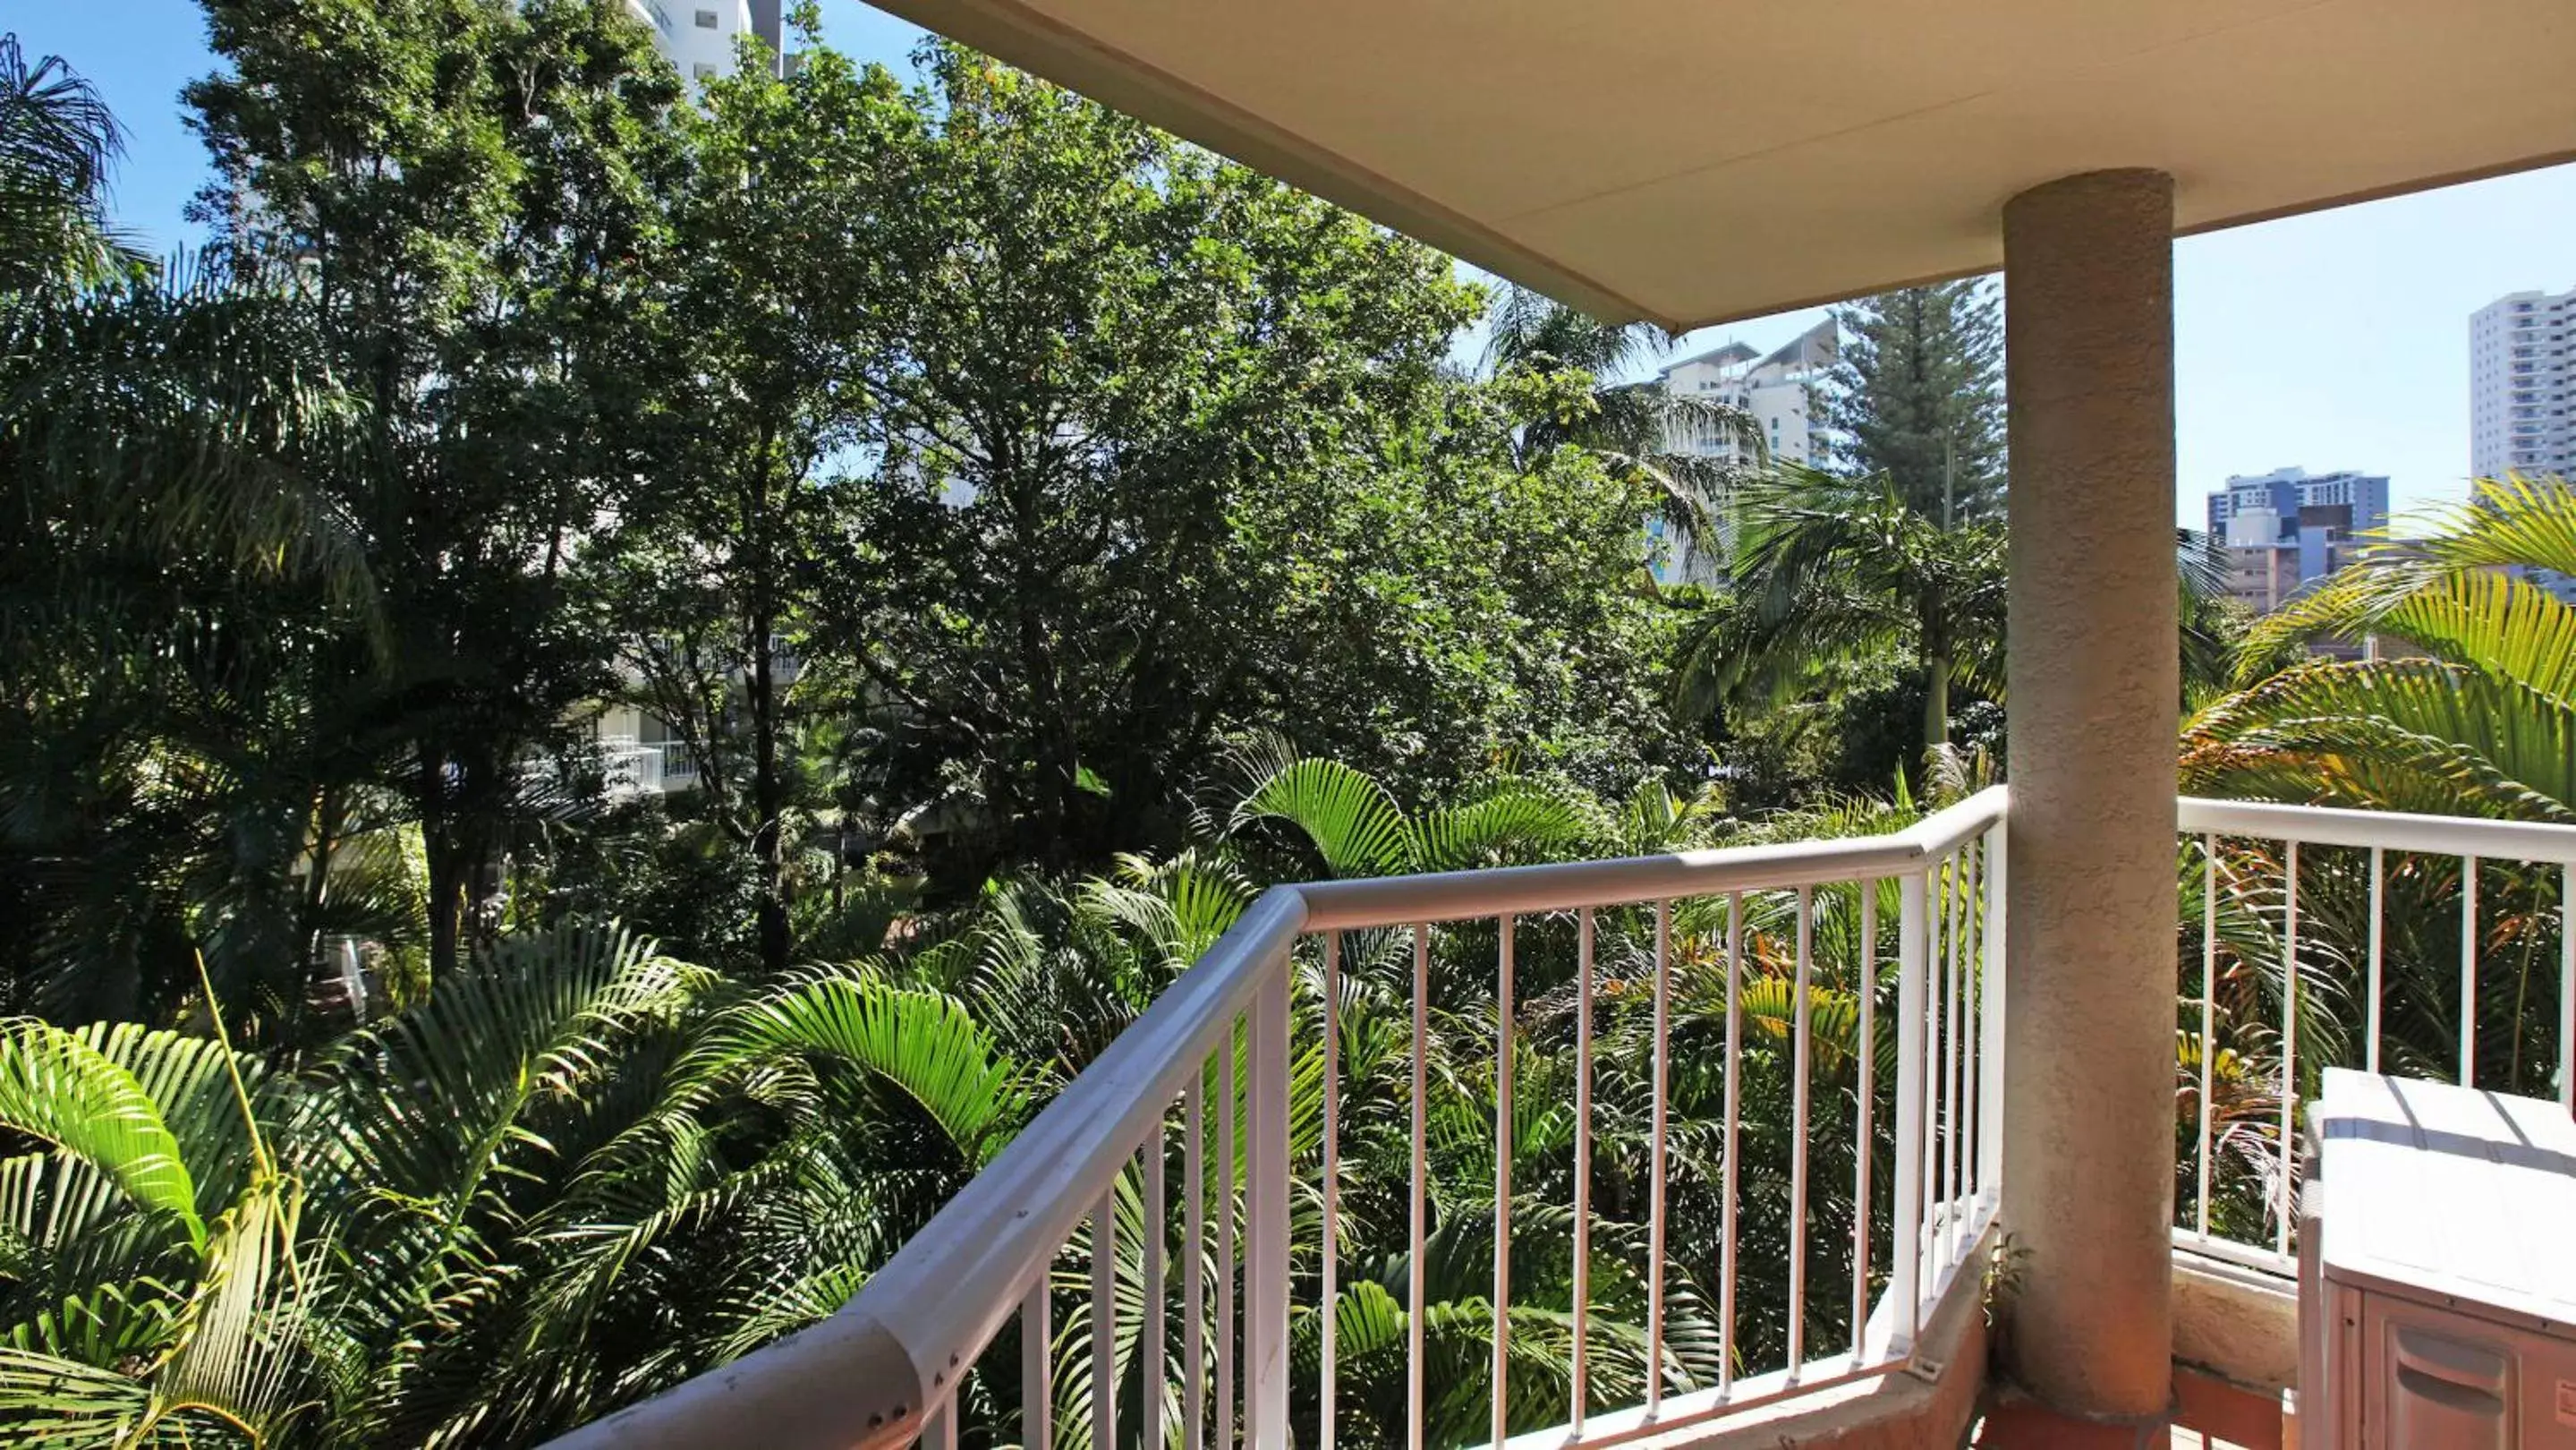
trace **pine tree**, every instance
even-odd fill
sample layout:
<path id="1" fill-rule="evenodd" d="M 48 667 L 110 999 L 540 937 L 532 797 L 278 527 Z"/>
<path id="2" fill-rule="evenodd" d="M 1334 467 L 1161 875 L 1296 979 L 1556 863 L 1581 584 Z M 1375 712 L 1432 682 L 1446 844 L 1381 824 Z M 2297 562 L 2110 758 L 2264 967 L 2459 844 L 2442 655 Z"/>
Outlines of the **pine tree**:
<path id="1" fill-rule="evenodd" d="M 1887 292 L 1836 310 L 1844 341 L 1821 400 L 1823 417 L 1834 433 L 1833 461 L 1860 475 L 1885 474 L 1911 509 L 1943 524 L 2000 517 L 2005 503 L 2006 439 L 2002 375 L 2002 325 L 1999 295 L 1982 278 Z"/>

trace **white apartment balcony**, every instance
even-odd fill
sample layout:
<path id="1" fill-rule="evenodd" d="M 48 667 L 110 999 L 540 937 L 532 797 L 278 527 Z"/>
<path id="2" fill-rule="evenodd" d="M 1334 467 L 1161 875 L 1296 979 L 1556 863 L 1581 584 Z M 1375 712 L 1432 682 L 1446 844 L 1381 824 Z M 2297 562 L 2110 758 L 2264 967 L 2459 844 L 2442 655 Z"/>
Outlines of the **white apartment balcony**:
<path id="1" fill-rule="evenodd" d="M 2105 1430 L 2163 1433 L 2182 1359 L 2259 1388 L 2285 1383 L 2293 1319 L 2283 1285 L 2298 1108 L 2288 1071 L 2264 1088 L 2209 1051 L 2198 1084 L 2176 1068 L 2240 1000 L 2203 965 L 2196 999 L 2178 991 L 2178 864 L 2208 856 L 2233 888 L 2280 859 L 2279 957 L 2301 984 L 2319 937 L 2300 906 L 2370 860 L 2368 944 L 2334 946 L 2376 990 L 2386 927 L 2422 937 L 2415 895 L 2382 896 L 2399 856 L 2576 863 L 2566 831 L 2174 800 L 2178 705 L 2172 314 L 2173 237 L 2569 158 L 2564 93 L 2491 84 L 2488 57 L 2568 43 L 2565 0 L 2258 0 L 2050 6 L 2010 0 L 1763 7 L 1532 0 L 1465 8 L 1339 0 L 880 0 L 894 11 L 1603 317 L 1686 330 L 1928 279 L 2003 269 L 2010 424 L 2009 795 L 1991 792 L 1884 839 L 1274 890 L 835 1316 L 566 1440 L 575 1445 L 954 1446 L 960 1401 L 1030 1446 L 1331 1447 L 1365 1409 L 1372 1440 L 1426 1450 L 1435 1399 L 1452 1443 L 1954 1443 L 1985 1377 L 1980 1299 L 1988 1265 L 2012 1286 L 2004 1369 L 2043 1404 Z M 1447 961 L 1490 938 L 1497 1022 L 1512 1022 L 1516 947 L 1571 935 L 1580 977 L 1608 991 L 1589 945 L 1647 943 L 1616 989 L 1668 1004 L 1676 982 L 1723 996 L 1716 1040 L 1675 1039 L 1654 1012 L 1651 1120 L 1632 1179 L 1649 1198 L 1640 1272 L 1613 1285 L 1586 1278 L 1592 1205 L 1514 1190 L 1513 1113 L 1484 1128 L 1404 1118 L 1414 1182 L 1362 1180 L 1291 1156 L 1292 1130 L 1338 1144 L 1342 1113 L 1398 1109 L 1342 1094 L 1333 1006 L 1344 967 Z M 1423 1158 L 1490 1142 L 1493 1305 L 1525 1253 L 1571 1256 L 1570 1302 L 1504 1318 L 1473 1357 L 1430 1360 L 1423 1315 L 1314 1313 L 1374 1267 L 1343 1259 L 1329 1230 L 1340 1194 L 1404 1197 L 1417 1250 L 1438 1222 L 1419 1192 Z M 1786 1094 L 1789 1163 L 1738 1174 L 1737 1114 L 1679 1137 L 1662 1109 L 1675 1076 L 1715 1073 L 1738 1093 Z M 1739 944 L 1750 934 L 1787 967 L 1787 1051 L 1751 1068 Z M 1544 1332 L 1571 1346 L 1612 1306 L 1634 1326 L 1560 1385 L 1530 1386 L 1511 1344 Z M 1868 1052 L 1825 1054 L 1800 981 L 1878 982 L 1852 1002 Z M 1408 1366 L 1389 1403 L 1343 1403 L 1342 1338 Z M 1661 1197 L 1685 1173 L 1725 1205 L 1715 1231 L 1670 1234 Z M 2464 878 L 2462 990 L 2479 995 L 2477 870 Z M 1759 1324 L 1729 1289 L 1775 1275 L 1790 1313 Z M 1680 1264 L 1718 1286 L 1713 1307 L 1667 1299 Z M 1590 1153 L 1594 1085 L 1577 1074 L 1572 1152 Z M 2295 1072 L 2304 1021 L 2292 986 L 2277 1046 Z M 1420 1252 L 1380 1299 L 1422 1305 Z M 1818 1144 L 1883 1144 L 1832 1169 Z M 1494 1055 L 1496 1096 L 1511 1103 L 1513 1055 Z M 2177 1122 L 2178 1099 L 2211 1104 L 2206 1128 Z M 2471 1025 L 2457 1070 L 2484 1062 Z"/>
<path id="2" fill-rule="evenodd" d="M 696 788 L 698 772 L 695 758 L 679 740 L 645 743 L 630 735 L 600 736 L 597 745 L 606 799 L 616 803 Z"/>
<path id="3" fill-rule="evenodd" d="M 642 796 L 662 793 L 665 770 L 664 755 L 660 748 L 641 744 L 632 736 L 602 736 L 598 742 L 599 759 L 606 797 L 614 803 Z"/>

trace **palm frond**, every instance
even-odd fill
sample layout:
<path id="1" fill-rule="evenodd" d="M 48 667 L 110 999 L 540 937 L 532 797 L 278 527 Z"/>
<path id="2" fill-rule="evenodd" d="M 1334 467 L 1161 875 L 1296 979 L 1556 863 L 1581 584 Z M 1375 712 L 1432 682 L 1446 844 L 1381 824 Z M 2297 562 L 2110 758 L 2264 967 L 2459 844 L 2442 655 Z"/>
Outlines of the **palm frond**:
<path id="1" fill-rule="evenodd" d="M 2293 801 L 2551 821 L 2576 819 L 2576 709 L 2522 684 L 2438 660 L 2405 659 L 2362 662 L 2318 662 L 2292 669 L 2201 711 L 2185 728 L 2181 779 L 2186 790 L 2264 795 Z"/>
<path id="2" fill-rule="evenodd" d="M 80 1035 L 37 1021 L 21 1019 L 0 1024 L 0 1124 L 45 1141 L 95 1167 L 140 1209 L 167 1215 L 183 1228 L 192 1244 L 203 1244 L 207 1226 L 199 1211 L 194 1179 L 158 1103 L 134 1074 Z"/>
<path id="3" fill-rule="evenodd" d="M 1407 867 L 1410 855 L 1404 814 L 1384 787 L 1363 772 L 1337 761 L 1308 757 L 1288 762 L 1248 793 L 1232 812 L 1231 828 L 1238 832 L 1259 821 L 1279 821 L 1303 833 L 1331 875 L 1343 877 L 1396 874 Z"/>

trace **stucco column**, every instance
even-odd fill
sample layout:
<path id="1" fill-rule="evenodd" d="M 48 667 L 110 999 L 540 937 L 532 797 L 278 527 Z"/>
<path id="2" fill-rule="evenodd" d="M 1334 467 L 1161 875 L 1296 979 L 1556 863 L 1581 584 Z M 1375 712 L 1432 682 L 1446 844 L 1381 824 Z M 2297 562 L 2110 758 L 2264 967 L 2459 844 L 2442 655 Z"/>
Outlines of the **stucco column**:
<path id="1" fill-rule="evenodd" d="M 2172 179 L 2159 171 L 2121 170 L 2076 175 L 2015 196 L 2003 209 L 2010 464 L 2008 700 L 2010 790 L 2004 1136 L 2006 1225 L 2026 1254 L 2014 1318 L 2015 1372 L 2036 1395 L 2069 1413 L 2118 1418 L 2163 1416 L 2170 1396 L 2170 1231 L 2174 1168 L 2176 747 L 2179 691 L 2171 285 Z"/>

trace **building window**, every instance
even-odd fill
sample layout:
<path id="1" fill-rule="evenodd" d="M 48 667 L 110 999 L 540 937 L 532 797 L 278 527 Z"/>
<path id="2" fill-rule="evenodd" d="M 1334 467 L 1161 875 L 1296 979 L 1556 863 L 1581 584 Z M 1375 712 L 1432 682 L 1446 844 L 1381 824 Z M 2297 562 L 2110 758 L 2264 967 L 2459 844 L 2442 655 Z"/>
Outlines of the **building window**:
<path id="1" fill-rule="evenodd" d="M 708 9 L 697 9 L 695 13 L 695 23 L 698 28 L 711 30 L 719 28 L 719 19 L 716 11 Z"/>
<path id="2" fill-rule="evenodd" d="M 693 67 L 693 75 L 695 79 L 704 80 L 715 78 L 718 70 L 712 63 L 698 62 Z"/>

